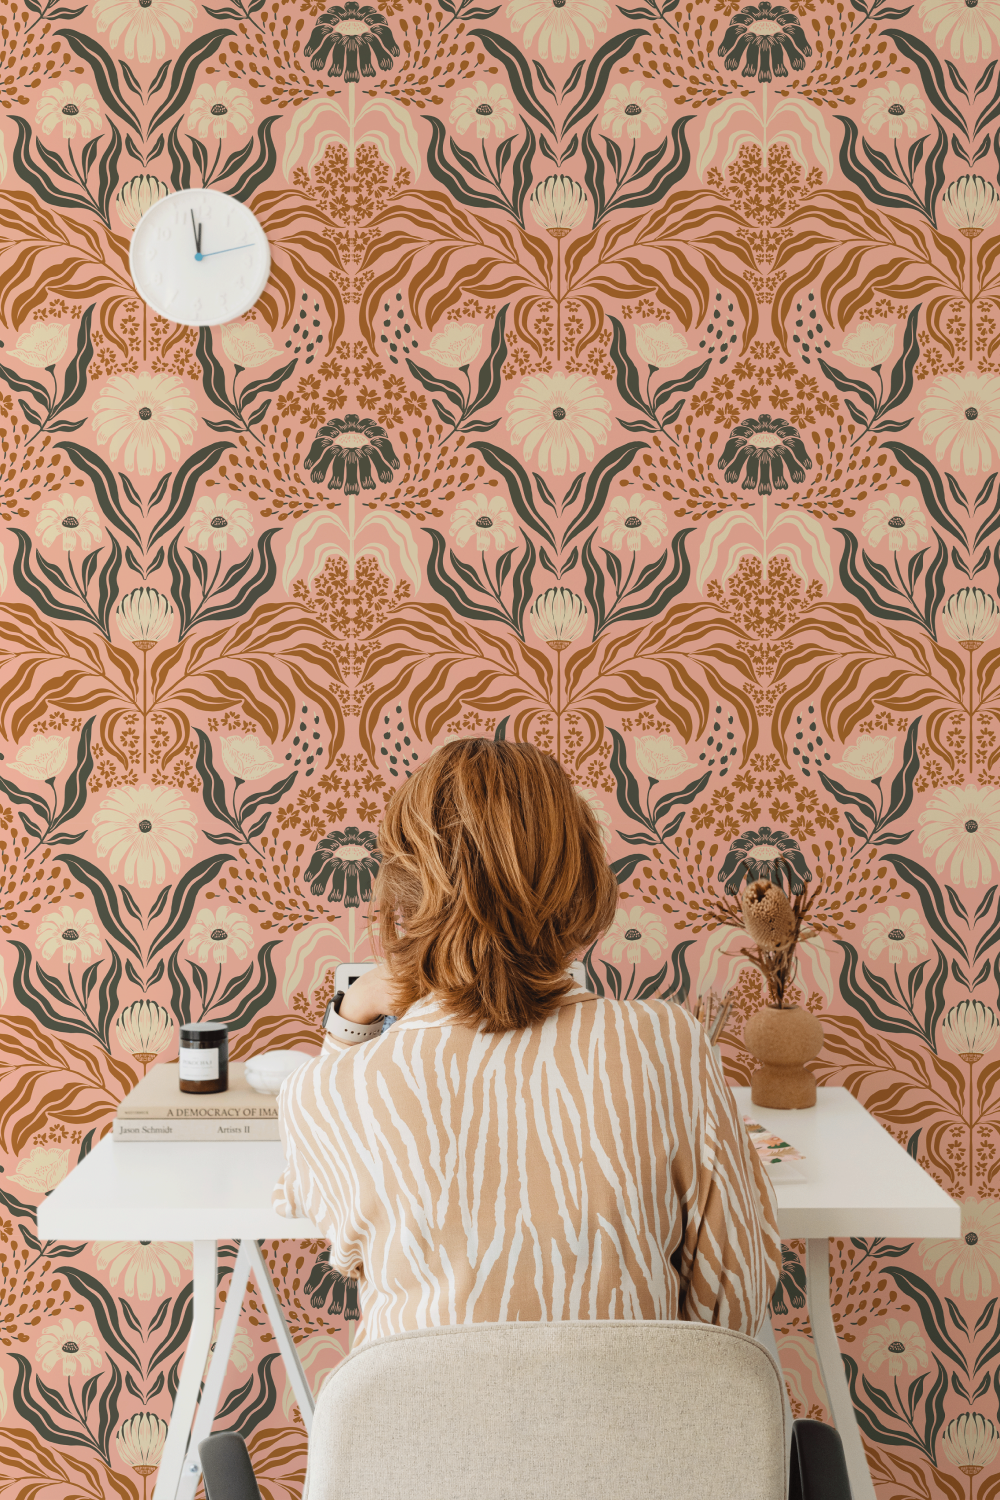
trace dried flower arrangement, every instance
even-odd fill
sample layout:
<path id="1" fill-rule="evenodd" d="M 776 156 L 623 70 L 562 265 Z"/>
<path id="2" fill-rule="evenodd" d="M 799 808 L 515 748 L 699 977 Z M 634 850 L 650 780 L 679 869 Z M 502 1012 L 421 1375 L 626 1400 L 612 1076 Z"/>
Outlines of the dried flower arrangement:
<path id="1" fill-rule="evenodd" d="M 746 884 L 740 906 L 727 902 L 718 904 L 716 911 L 720 923 L 745 931 L 757 946 L 738 950 L 763 973 L 768 989 L 768 1006 L 779 1010 L 792 1008 L 787 997 L 795 975 L 797 945 L 820 929 L 807 925 L 810 910 L 818 894 L 818 886 L 810 891 L 808 883 L 803 884 L 790 901 L 781 885 L 766 880 L 756 880 Z"/>

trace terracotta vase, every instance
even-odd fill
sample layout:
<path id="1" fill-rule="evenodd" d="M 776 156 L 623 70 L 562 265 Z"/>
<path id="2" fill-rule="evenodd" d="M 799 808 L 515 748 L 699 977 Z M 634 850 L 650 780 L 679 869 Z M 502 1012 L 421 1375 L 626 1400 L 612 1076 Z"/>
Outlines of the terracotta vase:
<path id="1" fill-rule="evenodd" d="M 820 1053 L 825 1036 L 820 1020 L 809 1012 L 798 1007 L 780 1009 L 764 1005 L 752 1016 L 745 1027 L 744 1044 L 761 1065 L 751 1077 L 751 1097 L 754 1104 L 767 1108 L 798 1109 L 813 1107 L 816 1103 L 816 1080 L 804 1064 Z"/>

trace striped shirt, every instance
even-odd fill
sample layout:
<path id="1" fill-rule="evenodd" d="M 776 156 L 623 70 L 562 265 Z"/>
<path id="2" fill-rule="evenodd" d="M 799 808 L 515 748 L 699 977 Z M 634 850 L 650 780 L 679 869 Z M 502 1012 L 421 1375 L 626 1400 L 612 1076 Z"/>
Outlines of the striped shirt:
<path id="1" fill-rule="evenodd" d="M 522 1030 L 491 1034 L 453 1023 L 431 999 L 416 1005 L 380 1038 L 350 1047 L 328 1039 L 323 1054 L 297 1069 L 281 1089 L 279 1112 L 287 1165 L 273 1197 L 279 1213 L 310 1218 L 331 1241 L 330 1265 L 345 1276 L 358 1276 L 363 1334 L 372 1339 L 414 1329 L 474 1322 L 680 1318 L 755 1333 L 763 1321 L 781 1262 L 774 1195 L 702 1028 L 682 1007 L 658 1001 L 616 1001 L 579 992 L 544 1021 Z"/>

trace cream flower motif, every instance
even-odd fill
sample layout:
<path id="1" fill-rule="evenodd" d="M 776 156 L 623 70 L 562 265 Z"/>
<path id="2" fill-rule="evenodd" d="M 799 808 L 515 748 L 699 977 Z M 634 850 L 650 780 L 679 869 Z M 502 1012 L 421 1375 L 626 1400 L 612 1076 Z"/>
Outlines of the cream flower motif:
<path id="1" fill-rule="evenodd" d="M 450 534 L 460 546 L 464 546 L 475 536 L 478 551 L 488 550 L 491 545 L 499 551 L 517 541 L 517 533 L 513 518 L 505 500 L 499 496 L 488 497 L 482 493 L 478 493 L 473 497 L 463 499 L 457 504 L 450 523 Z"/>
<path id="2" fill-rule="evenodd" d="M 212 961 L 220 965 L 228 961 L 231 955 L 238 959 L 245 958 L 255 944 L 253 929 L 246 916 L 236 912 L 215 911 L 203 906 L 196 915 L 187 946 L 188 953 L 192 954 L 201 962 Z"/>
<path id="3" fill-rule="evenodd" d="M 667 119 L 666 103 L 661 90 L 649 86 L 637 80 L 628 85 L 620 83 L 613 86 L 605 98 L 602 116 L 602 128 L 606 130 L 610 128 L 615 139 L 621 139 L 624 128 L 630 138 L 635 139 L 639 137 L 644 126 L 653 136 L 659 135 Z"/>
<path id="4" fill-rule="evenodd" d="M 854 745 L 846 748 L 842 762 L 832 763 L 832 768 L 860 780 L 871 782 L 885 774 L 891 767 L 894 757 L 896 737 L 863 732 L 858 737 Z"/>
<path id="5" fill-rule="evenodd" d="M 75 85 L 69 82 L 65 82 L 44 91 L 36 108 L 36 126 L 46 135 L 50 135 L 57 125 L 61 125 L 63 139 L 74 139 L 78 132 L 85 139 L 101 127 L 100 107 L 91 87 L 85 83 Z"/>
<path id="6" fill-rule="evenodd" d="M 513 106 L 505 87 L 500 84 L 490 85 L 480 79 L 458 91 L 450 111 L 450 123 L 458 134 L 464 134 L 475 124 L 477 138 L 483 139 L 489 136 L 491 128 L 497 138 L 502 138 L 514 131 L 516 122 Z"/>
<path id="7" fill-rule="evenodd" d="M 950 596 L 946 601 L 942 611 L 942 623 L 947 634 L 970 652 L 974 651 L 995 634 L 1000 623 L 1000 610 L 994 598 L 978 588 L 967 587 Z"/>
<path id="8" fill-rule="evenodd" d="M 965 174 L 951 183 L 942 195 L 941 208 L 945 218 L 965 237 L 972 239 L 976 238 L 995 221 L 1000 210 L 1000 196 L 993 184 L 978 174 Z"/>
<path id="9" fill-rule="evenodd" d="M 588 51 L 595 47 L 595 32 L 605 33 L 612 6 L 605 0 L 565 0 L 561 6 L 554 6 L 551 0 L 510 0 L 505 12 L 515 33 L 523 29 L 524 46 L 529 47 L 537 40 L 538 56 L 545 61 L 550 55 L 554 63 L 562 64 L 568 55 L 572 61 L 579 57 L 581 37 Z"/>
<path id="10" fill-rule="evenodd" d="M 141 587 L 133 590 L 122 599 L 116 611 L 116 622 L 123 637 L 144 651 L 149 650 L 169 633 L 175 612 L 168 598 L 154 589 Z"/>
<path id="11" fill-rule="evenodd" d="M 103 1355 L 92 1325 L 88 1320 L 75 1321 L 68 1316 L 52 1324 L 39 1335 L 36 1344 L 36 1357 L 44 1373 L 48 1373 L 60 1362 L 63 1376 L 74 1376 L 78 1371 L 86 1376 L 95 1368 L 102 1368 Z"/>
<path id="12" fill-rule="evenodd" d="M 251 515 L 242 498 L 230 492 L 213 497 L 206 494 L 197 499 L 187 533 L 187 540 L 195 546 L 203 550 L 211 547 L 218 552 L 226 551 L 230 538 L 239 546 L 243 546 L 255 533 Z"/>
<path id="13" fill-rule="evenodd" d="M 257 735 L 233 735 L 228 737 L 220 736 L 220 751 L 225 768 L 242 782 L 254 782 L 282 768 L 281 763 L 274 759 L 270 747 L 261 745 Z"/>
<path id="14" fill-rule="evenodd" d="M 145 1066 L 151 1062 L 171 1044 L 174 1031 L 174 1020 L 165 1008 L 149 1000 L 141 1000 L 135 1002 L 122 1011 L 116 1021 L 116 1032 L 122 1048 Z"/>
<path id="15" fill-rule="evenodd" d="M 461 369 L 467 367 L 480 352 L 485 324 L 467 323 L 449 323 L 435 333 L 425 351 L 426 356 L 449 368 Z"/>
<path id="16" fill-rule="evenodd" d="M 154 1413 L 140 1412 L 125 1421 L 115 1435 L 117 1450 L 123 1462 L 131 1467 L 141 1477 L 147 1478 L 155 1472 L 160 1463 L 168 1431 L 168 1424 Z"/>
<path id="17" fill-rule="evenodd" d="M 69 325 L 39 322 L 34 323 L 28 331 L 20 335 L 10 353 L 30 368 L 50 369 L 66 354 L 70 333 Z"/>
<path id="18" fill-rule="evenodd" d="M 592 811 L 598 823 L 602 839 L 606 848 L 610 847 L 613 826 L 611 817 L 602 801 L 595 792 L 588 788 L 577 785 L 576 790 Z"/>
<path id="19" fill-rule="evenodd" d="M 281 353 L 274 346 L 266 328 L 252 320 L 224 323 L 219 331 L 224 354 L 240 369 L 256 368 L 276 358 Z"/>
<path id="20" fill-rule="evenodd" d="M 872 959 L 878 959 L 884 952 L 891 963 L 897 964 L 903 961 L 904 955 L 907 962 L 912 963 L 929 952 L 925 926 L 912 909 L 901 912 L 897 906 L 888 906 L 873 915 L 866 923 L 863 930 L 862 941 Z"/>
<path id="21" fill-rule="evenodd" d="M 583 188 L 573 179 L 563 174 L 553 174 L 539 182 L 531 193 L 528 201 L 535 221 L 554 238 L 562 238 L 581 223 L 586 213 L 588 198 Z"/>
<path id="22" fill-rule="evenodd" d="M 860 321 L 854 331 L 846 335 L 841 349 L 834 351 L 839 359 L 854 366 L 867 369 L 877 369 L 892 355 L 897 328 L 897 323 Z"/>
<path id="23" fill-rule="evenodd" d="M 98 1270 L 110 1270 L 109 1279 L 111 1286 L 116 1286 L 120 1277 L 124 1276 L 123 1287 L 126 1297 L 148 1302 L 154 1294 L 161 1298 L 165 1292 L 167 1275 L 175 1287 L 180 1284 L 181 1270 L 190 1270 L 192 1262 L 191 1244 L 178 1242 L 118 1241 L 106 1242 L 96 1241 L 91 1246 Z"/>
<path id="24" fill-rule="evenodd" d="M 108 857 L 112 875 L 123 865 L 123 878 L 128 885 L 138 884 L 140 890 L 164 883 L 168 861 L 175 875 L 181 871 L 182 860 L 188 859 L 193 851 L 197 834 L 198 818 L 185 799 L 171 788 L 143 786 L 116 788 L 103 802 L 93 818 L 95 845 L 99 857 Z"/>
<path id="25" fill-rule="evenodd" d="M 888 538 L 890 550 L 897 551 L 902 547 L 904 540 L 911 551 L 919 545 L 925 545 L 929 539 L 928 529 L 921 506 L 914 496 L 891 494 L 876 499 L 867 507 L 862 526 L 863 537 L 872 545 L 877 545 L 884 538 Z"/>
<path id="26" fill-rule="evenodd" d="M 941 1434 L 942 1447 L 949 1460 L 968 1476 L 973 1477 L 994 1460 L 1000 1448 L 1000 1433 L 992 1421 L 978 1413 L 969 1411 L 950 1421 Z"/>
<path id="27" fill-rule="evenodd" d="M 624 545 L 632 552 L 637 552 L 647 540 L 652 547 L 658 547 L 667 535 L 667 523 L 660 504 L 639 492 L 628 495 L 618 495 L 608 506 L 602 528 L 601 539 L 617 551 Z"/>
<path id="28" fill-rule="evenodd" d="M 513 443 L 524 445 L 524 459 L 529 461 L 537 448 L 537 462 L 543 474 L 549 470 L 556 476 L 577 472 L 584 460 L 592 462 L 595 451 L 595 441 L 603 446 L 606 442 L 611 423 L 609 402 L 591 375 L 555 373 L 550 375 L 532 376 L 525 379 L 507 405 L 507 428 Z"/>
<path id="29" fill-rule="evenodd" d="M 14 1170 L 6 1175 L 6 1180 L 11 1181 L 31 1192 L 48 1193 L 67 1175 L 69 1168 L 69 1150 L 35 1146 L 28 1155 L 18 1161 Z"/>
<path id="30" fill-rule="evenodd" d="M 685 336 L 668 321 L 633 323 L 637 352 L 654 369 L 669 368 L 692 357 L 693 352 L 689 348 Z"/>
<path id="31" fill-rule="evenodd" d="M 925 1342 L 915 1321 L 908 1320 L 901 1324 L 896 1318 L 887 1318 L 879 1323 L 864 1339 L 863 1352 L 873 1372 L 885 1365 L 887 1374 L 893 1377 L 900 1375 L 905 1367 L 910 1376 L 916 1375 L 918 1366 L 927 1368 L 928 1358 Z"/>
<path id="32" fill-rule="evenodd" d="M 127 229 L 134 229 L 139 221 L 152 205 L 169 195 L 170 190 L 166 184 L 152 174 L 137 174 L 126 182 L 120 189 L 115 200 L 118 216 Z"/>
<path id="33" fill-rule="evenodd" d="M 918 13 L 926 33 L 935 29 L 935 48 L 941 53 L 949 39 L 952 58 L 970 64 L 976 63 L 981 55 L 985 60 L 992 56 L 992 36 L 1000 36 L 1000 6 L 996 0 L 980 0 L 976 6 L 969 6 L 966 0 L 922 0 Z"/>
<path id="34" fill-rule="evenodd" d="M 621 962 L 623 955 L 627 963 L 637 965 L 645 954 L 653 959 L 659 958 L 664 948 L 669 947 L 672 941 L 670 934 L 664 923 L 644 905 L 635 904 L 626 911 L 620 906 L 616 912 L 613 924 L 601 942 L 601 954 L 609 955 L 616 964 Z"/>
<path id="35" fill-rule="evenodd" d="M 142 64 L 150 62 L 155 54 L 157 59 L 164 58 L 168 40 L 172 49 L 179 49 L 182 32 L 191 32 L 197 13 L 196 0 L 96 0 L 90 13 L 99 33 L 110 29 L 109 42 L 113 51 L 121 41 L 126 58 L 131 60 L 135 55 Z"/>
<path id="36" fill-rule="evenodd" d="M 62 963 L 68 965 L 78 961 L 88 963 L 103 952 L 103 943 L 94 917 L 87 907 L 62 904 L 56 910 L 48 912 L 39 922 L 35 936 L 35 948 L 41 950 L 43 958 L 48 961 L 59 951 Z"/>
<path id="37" fill-rule="evenodd" d="M 957 1239 L 924 1239 L 917 1244 L 917 1253 L 923 1257 L 924 1270 L 934 1270 L 937 1284 L 940 1288 L 948 1281 L 949 1294 L 954 1297 L 960 1295 L 967 1301 L 974 1302 L 989 1297 L 993 1290 L 993 1274 L 1000 1280 L 1000 1203 L 967 1198 L 961 1205 L 961 1236 Z"/>
<path id="38" fill-rule="evenodd" d="M 202 84 L 195 92 L 190 102 L 187 126 L 188 131 L 195 131 L 203 141 L 210 131 L 216 140 L 226 139 L 230 125 L 240 135 L 245 135 L 253 120 L 253 108 L 244 90 L 224 81 L 216 84 Z"/>
<path id="39" fill-rule="evenodd" d="M 51 497 L 40 508 L 35 528 L 36 539 L 43 545 L 50 546 L 60 540 L 64 551 L 74 551 L 79 541 L 82 552 L 87 553 L 99 544 L 103 533 L 97 513 L 91 500 L 86 496 L 63 492 L 58 496 Z"/>
<path id="40" fill-rule="evenodd" d="M 941 1022 L 941 1033 L 948 1048 L 960 1056 L 962 1060 L 970 1063 L 978 1061 L 984 1055 L 993 1050 L 1000 1038 L 1000 1021 L 995 1010 L 976 1000 L 966 1000 L 950 1008 Z"/>
<path id="41" fill-rule="evenodd" d="M 1000 790 L 969 785 L 963 788 L 949 787 L 935 793 L 920 816 L 920 841 L 925 856 L 935 855 L 938 874 L 948 866 L 948 877 L 953 884 L 961 884 L 969 890 L 991 879 L 993 859 L 1000 863 Z"/>
<path id="42" fill-rule="evenodd" d="M 238 1325 L 230 1350 L 229 1361 L 238 1371 L 244 1372 L 254 1359 L 254 1348 L 253 1341 L 248 1331 Z M 221 1322 L 221 1318 L 216 1321 L 210 1351 L 214 1353 L 218 1339 Z"/>
<path id="43" fill-rule="evenodd" d="M 636 759 L 641 770 L 648 776 L 663 782 L 672 781 L 696 769 L 696 763 L 688 759 L 687 748 L 683 744 L 675 745 L 671 733 L 633 736 Z"/>
<path id="44" fill-rule="evenodd" d="M 901 85 L 894 80 L 884 86 L 867 90 L 861 118 L 871 135 L 876 135 L 886 123 L 890 140 L 899 138 L 905 125 L 909 139 L 928 128 L 927 108 L 916 85 L 909 83 Z"/>
<path id="45" fill-rule="evenodd" d="M 557 651 L 563 650 L 585 630 L 588 611 L 581 597 L 566 588 L 556 587 L 546 591 L 535 600 L 528 614 L 535 634 Z"/>
<path id="46" fill-rule="evenodd" d="M 67 762 L 70 742 L 68 738 L 34 733 L 30 743 L 25 743 L 18 748 L 12 766 L 22 778 L 33 781 L 47 781 L 56 776 L 64 767 Z"/>
<path id="47" fill-rule="evenodd" d="M 993 450 L 1000 450 L 1000 378 L 968 371 L 960 375 L 944 375 L 938 378 L 919 404 L 921 433 L 926 444 L 935 444 L 935 455 L 939 462 L 946 461 L 954 472 L 973 476 L 993 465 Z"/>
<path id="48" fill-rule="evenodd" d="M 131 472 L 137 468 L 140 475 L 149 476 L 155 463 L 157 473 L 165 467 L 167 449 L 175 462 L 179 459 L 183 447 L 191 443 L 197 426 L 197 405 L 179 379 L 172 375 L 140 373 L 133 375 L 117 375 L 108 380 L 93 404 L 92 424 L 98 443 L 109 445 L 109 456 L 114 462 L 122 451 L 124 466 Z"/>

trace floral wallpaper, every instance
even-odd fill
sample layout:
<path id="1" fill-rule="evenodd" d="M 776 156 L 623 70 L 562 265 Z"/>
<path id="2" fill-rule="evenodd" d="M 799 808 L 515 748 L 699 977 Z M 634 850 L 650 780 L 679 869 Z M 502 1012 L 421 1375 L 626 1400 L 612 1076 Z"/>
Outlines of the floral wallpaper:
<path id="1" fill-rule="evenodd" d="M 994 1500 L 1000 1491 L 1000 349 L 1000 4 L 995 0 L 751 3 L 728 0 L 343 0 L 22 0 L 0 24 L 0 1259 L 0 1495 L 15 1500 L 146 1496 L 161 1454 L 191 1311 L 189 1244 L 40 1242 L 36 1205 L 107 1133 L 117 1104 L 194 1018 L 226 1019 L 236 1059 L 275 1047 L 315 1048 L 337 961 L 369 956 L 366 918 L 384 802 L 437 744 L 464 734 L 533 741 L 558 757 L 599 816 L 621 891 L 617 922 L 587 958 L 594 986 L 620 997 L 730 992 L 723 1051 L 734 1084 L 750 1078 L 742 1031 L 763 993 L 717 913 L 749 877 L 813 884 L 818 933 L 802 950 L 797 996 L 824 1021 L 820 1082 L 845 1085 L 962 1206 L 961 1240 L 832 1242 L 836 1324 L 876 1487 L 889 1500 Z M 128 270 L 129 237 L 144 211 L 171 193 L 204 184 L 250 205 L 273 249 L 268 289 L 246 318 L 198 330 L 167 323 L 138 300 Z M 255 1291 L 243 1308 L 218 1422 L 248 1436 L 266 1500 L 300 1493 L 305 1432 Z M 313 1242 L 267 1245 L 268 1260 L 311 1380 L 342 1358 L 358 1299 Z M 799 1243 L 788 1244 L 774 1309 L 794 1411 L 823 1415 Z M 223 1299 L 235 1245 L 223 1246 Z"/>

